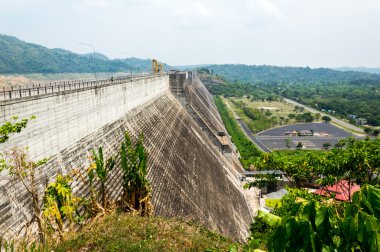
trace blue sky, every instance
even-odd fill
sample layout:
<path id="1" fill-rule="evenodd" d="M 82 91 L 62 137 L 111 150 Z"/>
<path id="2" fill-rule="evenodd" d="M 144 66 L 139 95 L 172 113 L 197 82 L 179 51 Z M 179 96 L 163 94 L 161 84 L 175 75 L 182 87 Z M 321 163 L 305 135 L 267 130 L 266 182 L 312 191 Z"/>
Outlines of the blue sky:
<path id="1" fill-rule="evenodd" d="M 266 64 L 270 65 L 324 67 L 357 66 L 380 67 L 380 0 L 374 0 L 153 0 L 0 0 L 0 33 L 15 36 L 23 40 L 43 45 L 52 48 L 62 48 L 81 53 L 89 53 L 92 49 L 78 43 L 94 44 L 96 50 L 112 58 L 138 57 L 145 58 L 157 58 L 172 65 L 219 63 Z"/>

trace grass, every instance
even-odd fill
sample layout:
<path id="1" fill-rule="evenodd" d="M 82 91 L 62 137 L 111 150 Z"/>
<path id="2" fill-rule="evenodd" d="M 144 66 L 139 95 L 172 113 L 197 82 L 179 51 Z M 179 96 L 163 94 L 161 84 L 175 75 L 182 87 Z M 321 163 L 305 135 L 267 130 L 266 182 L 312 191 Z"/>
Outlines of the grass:
<path id="1" fill-rule="evenodd" d="M 261 152 L 251 140 L 249 140 L 243 131 L 238 124 L 234 117 L 233 113 L 229 110 L 224 102 L 221 97 L 215 97 L 214 100 L 220 114 L 227 130 L 238 150 L 240 154 L 240 160 L 242 164 L 245 169 L 249 169 L 254 162 L 256 158 L 260 156 Z"/>
<path id="2" fill-rule="evenodd" d="M 292 113 L 295 114 L 293 105 L 278 101 L 252 101 L 246 98 L 229 98 L 233 105 L 233 109 L 241 118 L 247 125 L 253 133 L 255 133 L 274 127 L 278 125 L 286 125 L 290 124 L 295 123 L 295 119 L 289 119 L 288 115 Z M 245 104 L 243 105 L 254 113 L 255 120 L 253 120 L 244 112 L 242 108 L 235 105 L 240 103 L 240 104 Z"/>
<path id="3" fill-rule="evenodd" d="M 156 217 L 144 218 L 130 214 L 115 212 L 88 225 L 84 229 L 78 233 L 73 233 L 67 236 L 64 242 L 55 248 L 54 251 L 227 251 L 233 242 L 225 237 L 210 231 L 203 227 L 192 223 L 174 219 L 167 219 L 160 217 Z"/>

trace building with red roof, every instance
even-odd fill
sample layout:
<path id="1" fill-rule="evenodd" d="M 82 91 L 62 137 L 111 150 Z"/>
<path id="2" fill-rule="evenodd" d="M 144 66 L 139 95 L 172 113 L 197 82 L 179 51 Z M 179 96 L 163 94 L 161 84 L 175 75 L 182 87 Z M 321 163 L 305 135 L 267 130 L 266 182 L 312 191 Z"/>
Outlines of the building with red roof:
<path id="1" fill-rule="evenodd" d="M 344 201 L 350 201 L 350 200 L 355 192 L 360 190 L 360 186 L 354 183 L 350 183 L 346 180 L 342 180 L 338 182 L 331 186 L 324 186 L 314 192 L 314 194 L 318 194 L 324 196 L 334 196 L 335 194 L 335 200 Z"/>

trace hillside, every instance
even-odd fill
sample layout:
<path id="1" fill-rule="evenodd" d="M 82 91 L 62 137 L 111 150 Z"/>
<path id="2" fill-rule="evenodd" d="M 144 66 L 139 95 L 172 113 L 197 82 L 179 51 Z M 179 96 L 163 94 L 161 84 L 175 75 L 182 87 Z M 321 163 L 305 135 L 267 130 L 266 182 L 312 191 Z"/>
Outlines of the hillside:
<path id="1" fill-rule="evenodd" d="M 342 67 L 338 68 L 334 68 L 334 70 L 342 71 L 344 72 L 351 71 L 364 72 L 369 73 L 380 74 L 380 68 L 376 68 L 360 67 Z"/>
<path id="2" fill-rule="evenodd" d="M 232 242 L 228 239 L 196 224 L 174 219 L 167 219 L 159 217 L 144 218 L 123 213 L 114 213 L 98 220 L 90 224 L 78 233 L 74 233 L 70 236 L 66 237 L 65 241 L 54 249 L 54 251 L 207 251 L 211 250 L 216 251 L 227 251 Z"/>
<path id="3" fill-rule="evenodd" d="M 0 74 L 16 74 L 39 73 L 88 73 L 94 71 L 93 53 L 81 55 L 63 49 L 51 49 L 35 44 L 25 42 L 20 40 L 15 37 L 0 34 Z M 108 72 L 143 71 L 150 71 L 151 65 L 150 59 L 141 59 L 135 58 L 110 60 L 104 54 L 96 53 L 95 60 L 95 68 L 96 72 Z M 169 67 L 165 65 L 166 69 Z"/>
<path id="4" fill-rule="evenodd" d="M 368 73 L 350 71 L 346 72 L 338 71 L 326 68 L 321 68 L 313 69 L 306 67 L 287 67 L 267 66 L 265 65 L 261 66 L 235 65 L 228 64 L 224 65 L 209 65 L 206 69 L 212 70 L 213 74 L 221 75 L 229 81 L 252 82 L 254 83 L 263 82 L 269 83 L 274 82 L 287 82 L 308 83 L 327 82 L 331 83 L 336 82 L 345 82 L 357 80 L 380 80 L 380 75 Z"/>

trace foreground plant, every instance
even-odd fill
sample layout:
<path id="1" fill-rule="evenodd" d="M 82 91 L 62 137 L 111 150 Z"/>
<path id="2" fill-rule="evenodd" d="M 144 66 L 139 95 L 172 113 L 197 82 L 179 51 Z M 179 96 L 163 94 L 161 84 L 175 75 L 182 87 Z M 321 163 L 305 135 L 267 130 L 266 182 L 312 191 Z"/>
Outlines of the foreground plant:
<path id="1" fill-rule="evenodd" d="M 121 163 L 121 167 L 124 172 L 123 177 L 123 186 L 124 192 L 123 197 L 124 203 L 141 212 L 141 216 L 151 216 L 153 211 L 150 201 L 151 195 L 151 187 L 146 177 L 147 173 L 147 154 L 143 145 L 143 136 L 141 133 L 137 141 L 134 145 L 129 135 L 126 131 L 124 140 L 122 143 L 120 151 Z"/>
<path id="2" fill-rule="evenodd" d="M 91 188 L 93 185 L 96 173 L 96 175 L 100 182 L 100 188 L 99 193 L 101 196 L 101 202 L 103 209 L 106 209 L 107 205 L 107 201 L 106 197 L 107 193 L 106 182 L 107 181 L 109 172 L 111 172 L 115 166 L 115 164 L 116 158 L 113 156 L 105 160 L 102 147 L 98 147 L 98 151 L 94 150 L 92 152 L 92 159 L 95 161 L 91 165 L 88 171 L 88 177 L 90 182 Z"/>
<path id="3" fill-rule="evenodd" d="M 38 229 L 39 240 L 44 243 L 45 239 L 45 225 L 44 220 L 42 215 L 42 211 L 40 198 L 38 190 L 39 184 L 36 175 L 38 168 L 47 162 L 47 158 L 40 160 L 36 162 L 31 160 L 27 152 L 27 149 L 22 147 L 15 147 L 6 153 L 2 168 L 8 171 L 8 177 L 13 180 L 20 183 L 23 188 L 27 193 L 27 195 L 31 200 L 31 206 L 30 213 L 32 217 L 28 226 L 35 221 L 37 223 Z"/>
<path id="4" fill-rule="evenodd" d="M 69 223 L 69 229 L 73 229 L 73 225 L 80 222 L 81 218 L 79 211 L 79 207 L 82 201 L 82 199 L 73 195 L 72 189 L 70 184 L 72 180 L 69 175 L 61 175 L 59 174 L 54 182 L 53 182 L 46 188 L 44 197 L 43 202 L 44 203 L 43 210 L 44 217 L 46 218 L 48 228 L 54 233 L 58 233 L 61 240 L 63 236 L 65 222 Z"/>
<path id="5" fill-rule="evenodd" d="M 380 250 L 380 189 L 374 186 L 367 185 L 353 195 L 352 202 L 347 204 L 342 215 L 333 204 L 322 204 L 314 200 L 308 200 L 299 201 L 298 211 L 294 214 L 282 217 L 260 211 L 258 216 L 262 218 L 273 230 L 268 239 L 267 244 L 269 251 L 365 251 L 376 252 Z"/>

